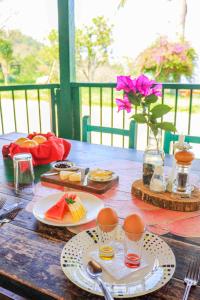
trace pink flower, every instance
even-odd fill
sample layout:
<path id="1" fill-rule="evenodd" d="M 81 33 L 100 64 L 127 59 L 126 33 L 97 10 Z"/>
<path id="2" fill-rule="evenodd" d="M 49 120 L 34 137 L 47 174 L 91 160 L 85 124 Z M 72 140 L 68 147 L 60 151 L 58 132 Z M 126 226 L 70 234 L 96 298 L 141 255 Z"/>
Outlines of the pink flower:
<path id="1" fill-rule="evenodd" d="M 162 96 L 162 84 L 155 84 L 151 90 L 151 94 L 153 94 L 157 96 Z"/>
<path id="2" fill-rule="evenodd" d="M 176 44 L 173 49 L 173 53 L 179 54 L 180 53 L 185 49 L 185 47 L 181 45 L 177 44 Z"/>
<path id="3" fill-rule="evenodd" d="M 130 103 L 128 98 L 126 94 L 124 97 L 124 99 L 116 99 L 116 103 L 118 107 L 118 112 L 122 110 L 126 110 L 128 114 L 129 113 L 131 112 L 131 103 Z"/>
<path id="4" fill-rule="evenodd" d="M 116 90 L 118 91 L 123 90 L 127 93 L 132 92 L 130 91 L 135 92 L 134 82 L 131 80 L 130 76 L 117 76 L 117 83 Z"/>
<path id="5" fill-rule="evenodd" d="M 139 76 L 136 81 L 136 89 L 140 94 L 144 96 L 147 96 L 153 93 L 151 93 L 151 88 L 154 83 L 155 85 L 155 81 L 153 80 L 149 80 L 146 76 L 142 74 L 142 75 Z"/>

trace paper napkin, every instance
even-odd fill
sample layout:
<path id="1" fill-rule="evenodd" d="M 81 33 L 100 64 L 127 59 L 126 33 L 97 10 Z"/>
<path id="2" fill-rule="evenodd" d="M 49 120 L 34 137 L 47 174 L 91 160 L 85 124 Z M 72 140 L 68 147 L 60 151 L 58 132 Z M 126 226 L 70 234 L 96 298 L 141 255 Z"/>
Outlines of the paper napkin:
<path id="1" fill-rule="evenodd" d="M 141 263 L 139 267 L 137 268 L 128 268 L 124 263 L 124 253 L 123 249 L 119 249 L 119 247 L 118 246 L 117 252 L 112 260 L 108 260 L 106 261 L 99 258 L 98 249 L 90 253 L 90 257 L 98 263 L 99 263 L 104 270 L 116 280 L 120 280 L 138 271 L 147 267 L 148 265 L 144 259 L 141 260 Z"/>

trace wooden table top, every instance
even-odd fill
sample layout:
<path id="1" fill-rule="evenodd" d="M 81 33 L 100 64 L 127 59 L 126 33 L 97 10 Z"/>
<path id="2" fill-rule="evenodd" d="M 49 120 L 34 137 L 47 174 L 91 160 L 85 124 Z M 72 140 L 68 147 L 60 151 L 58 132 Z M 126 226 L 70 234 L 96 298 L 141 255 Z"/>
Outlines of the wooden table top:
<path id="1" fill-rule="evenodd" d="M 91 300 L 98 300 L 102 298 L 82 290 L 69 281 L 62 272 L 60 265 L 60 257 L 61 251 L 65 243 L 74 235 L 65 228 L 52 227 L 41 223 L 36 220 L 31 212 L 23 209 L 12 222 L 3 225 L 0 229 L 0 285 L 29 299 L 41 299 L 76 300 L 86 299 Z M 105 167 L 112 166 L 116 172 L 122 174 L 119 185 L 104 194 L 102 198 L 107 200 L 107 204 L 123 212 L 124 203 L 131 205 L 132 196 L 130 192 L 131 188 L 130 184 L 134 179 L 134 171 L 131 166 L 134 162 L 139 164 L 142 160 L 142 152 L 136 150 L 115 148 L 98 145 L 93 145 L 76 141 L 71 141 L 72 148 L 69 159 L 84 167 Z M 137 299 L 168 299 L 172 300 L 177 299 L 182 299 L 185 286 L 183 280 L 186 273 L 189 260 L 200 254 L 200 238 L 186 237 L 182 237 L 169 233 L 161 237 L 172 247 L 176 257 L 177 265 L 175 273 L 170 282 L 158 291 L 139 298 Z M 12 161 L 8 159 L 4 159 L 0 154 L 0 195 L 12 199 L 9 201 L 15 200 L 12 183 L 13 183 L 13 174 Z M 0 136 L 0 147 L 9 143 L 19 137 L 19 134 L 13 133 Z M 200 299 L 200 284 L 196 287 L 192 288 L 189 300 Z M 49 165 L 35 168 L 36 179 L 39 180 L 39 175 L 50 169 Z M 200 162 L 196 160 L 193 166 L 193 172 L 200 176 Z M 22 199 L 25 208 L 31 199 L 30 196 Z M 171 161 L 170 156 L 166 156 L 166 165 L 170 165 Z"/>

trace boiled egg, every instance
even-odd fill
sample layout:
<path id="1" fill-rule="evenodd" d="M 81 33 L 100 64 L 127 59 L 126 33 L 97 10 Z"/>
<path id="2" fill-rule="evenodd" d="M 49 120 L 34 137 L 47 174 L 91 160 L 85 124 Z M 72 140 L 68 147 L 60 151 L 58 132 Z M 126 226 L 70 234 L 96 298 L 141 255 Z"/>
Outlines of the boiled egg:
<path id="1" fill-rule="evenodd" d="M 113 230 L 114 230 L 118 223 L 118 216 L 116 212 L 111 208 L 107 207 L 102 209 L 101 209 L 99 213 L 98 214 L 97 219 L 97 223 L 101 230 L 105 232 L 109 232 Z"/>
<path id="2" fill-rule="evenodd" d="M 131 240 L 135 241 L 139 240 L 142 236 L 144 232 L 145 228 L 145 225 L 142 219 L 139 215 L 135 214 L 130 214 L 132 215 L 127 216 L 124 221 L 123 228 L 126 236 Z"/>

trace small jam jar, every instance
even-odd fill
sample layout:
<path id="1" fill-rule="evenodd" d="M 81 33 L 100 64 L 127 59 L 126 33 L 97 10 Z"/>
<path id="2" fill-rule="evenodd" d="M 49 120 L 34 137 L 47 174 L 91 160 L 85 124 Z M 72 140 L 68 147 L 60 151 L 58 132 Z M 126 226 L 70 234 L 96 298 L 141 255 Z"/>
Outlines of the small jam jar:
<path id="1" fill-rule="evenodd" d="M 175 182 L 174 182 L 172 191 L 177 194 L 179 194 L 184 197 L 190 197 L 191 195 L 192 187 L 189 180 L 189 173 L 191 164 L 194 159 L 194 155 L 193 152 L 186 150 L 188 149 L 185 149 L 178 151 L 175 153 L 176 167 L 176 177 Z"/>

